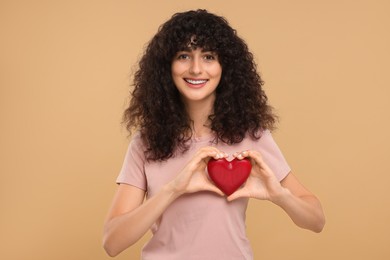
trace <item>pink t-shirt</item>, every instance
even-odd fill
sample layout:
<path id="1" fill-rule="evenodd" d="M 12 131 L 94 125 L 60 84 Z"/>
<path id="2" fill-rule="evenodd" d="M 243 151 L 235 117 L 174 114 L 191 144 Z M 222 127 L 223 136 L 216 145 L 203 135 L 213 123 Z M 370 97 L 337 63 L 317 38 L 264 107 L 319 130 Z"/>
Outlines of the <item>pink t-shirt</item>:
<path id="1" fill-rule="evenodd" d="M 225 197 L 206 191 L 181 196 L 170 205 L 151 228 L 153 235 L 151 239 L 144 247 L 142 251 L 142 260 L 213 260 L 217 259 L 232 260 L 246 260 L 253 259 L 252 249 L 246 235 L 245 214 L 248 202 L 247 197 L 228 202 Z M 175 177 L 192 157 L 197 150 L 205 146 L 215 146 L 221 151 L 231 154 L 245 150 L 258 150 L 262 155 L 264 160 L 280 181 L 290 172 L 290 168 L 272 137 L 270 131 L 264 131 L 260 140 L 253 140 L 248 137 L 238 144 L 228 145 L 222 142 L 213 143 L 213 136 L 197 139 L 192 139 L 190 148 L 186 153 L 178 155 L 163 162 L 146 161 L 143 152 L 145 148 L 139 135 L 135 135 L 130 144 L 120 173 L 117 179 L 117 183 L 125 183 L 147 191 L 148 199 L 153 196 L 167 183 Z"/>

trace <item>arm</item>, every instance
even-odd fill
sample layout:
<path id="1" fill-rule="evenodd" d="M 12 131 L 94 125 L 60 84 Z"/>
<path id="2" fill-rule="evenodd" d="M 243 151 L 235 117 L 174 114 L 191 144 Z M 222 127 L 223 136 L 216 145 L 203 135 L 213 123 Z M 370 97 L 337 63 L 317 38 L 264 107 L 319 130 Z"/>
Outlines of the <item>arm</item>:
<path id="1" fill-rule="evenodd" d="M 223 193 L 212 184 L 208 179 L 205 172 L 205 168 L 210 157 L 219 158 L 225 157 L 225 155 L 219 152 L 216 148 L 211 147 L 207 147 L 199 150 L 192 159 L 177 176 L 175 179 L 168 183 L 154 196 L 143 203 L 145 195 L 145 191 L 134 186 L 123 184 L 119 185 L 106 221 L 104 226 L 103 247 L 110 256 L 115 256 L 138 241 L 157 220 L 174 200 L 183 194 L 196 192 L 202 190 L 208 190 L 223 195 Z"/>
<path id="2" fill-rule="evenodd" d="M 270 168 L 266 164 L 259 153 L 255 151 L 245 151 L 235 155 L 238 159 L 246 157 L 250 157 L 252 164 L 252 171 L 244 187 L 234 193 L 227 198 L 230 201 L 240 197 L 248 197 L 271 201 L 282 208 L 287 213 L 294 223 L 300 227 L 311 230 L 315 232 L 321 232 L 325 223 L 325 217 L 320 203 L 318 199 L 300 183 L 294 175 L 290 172 L 280 183 Z"/>
<path id="3" fill-rule="evenodd" d="M 318 233 L 321 232 L 325 224 L 325 217 L 319 200 L 301 184 L 299 182 L 297 178 L 290 172 L 281 182 L 282 190 L 281 188 L 281 193 L 273 197 L 271 201 L 282 208 L 289 216 L 296 225 L 302 228 L 308 229 Z"/>
<path id="4" fill-rule="evenodd" d="M 165 187 L 155 196 L 143 203 L 145 191 L 131 185 L 121 184 L 119 186 L 105 224 L 104 228 L 103 245 L 108 255 L 115 256 L 138 241 L 147 231 L 176 197 L 174 193 Z"/>

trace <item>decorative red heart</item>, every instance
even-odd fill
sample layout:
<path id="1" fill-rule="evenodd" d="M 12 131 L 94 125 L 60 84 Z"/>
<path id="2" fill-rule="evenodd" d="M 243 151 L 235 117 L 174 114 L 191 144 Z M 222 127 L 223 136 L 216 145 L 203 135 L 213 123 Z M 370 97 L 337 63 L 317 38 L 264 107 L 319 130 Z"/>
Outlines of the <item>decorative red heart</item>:
<path id="1" fill-rule="evenodd" d="M 235 159 L 229 161 L 224 158 L 219 160 L 211 159 L 208 163 L 207 168 L 209 176 L 216 186 L 228 196 L 237 190 L 247 179 L 251 171 L 252 166 L 249 160 L 245 158 L 241 160 Z"/>

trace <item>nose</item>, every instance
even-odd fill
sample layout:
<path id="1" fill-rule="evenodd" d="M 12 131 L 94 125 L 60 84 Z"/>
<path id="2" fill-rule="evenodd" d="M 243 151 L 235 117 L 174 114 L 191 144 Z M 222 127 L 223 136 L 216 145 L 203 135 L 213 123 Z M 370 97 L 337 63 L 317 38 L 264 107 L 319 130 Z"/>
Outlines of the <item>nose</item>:
<path id="1" fill-rule="evenodd" d="M 189 71 L 190 73 L 194 75 L 198 75 L 202 73 L 202 66 L 201 62 L 199 58 L 194 58 L 191 63 L 191 65 Z"/>

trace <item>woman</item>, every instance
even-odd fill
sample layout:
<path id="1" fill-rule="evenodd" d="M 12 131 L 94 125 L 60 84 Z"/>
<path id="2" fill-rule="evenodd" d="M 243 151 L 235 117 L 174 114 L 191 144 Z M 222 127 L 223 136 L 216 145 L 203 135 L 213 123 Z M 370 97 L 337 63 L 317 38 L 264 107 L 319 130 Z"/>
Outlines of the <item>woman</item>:
<path id="1" fill-rule="evenodd" d="M 110 256 L 115 256 L 139 240 L 151 228 L 153 236 L 143 249 L 142 259 L 203 259 L 253 259 L 252 251 L 245 233 L 245 212 L 249 198 L 269 201 L 281 207 L 298 226 L 320 233 L 324 225 L 324 217 L 319 200 L 298 182 L 270 134 L 276 120 L 262 87 L 263 83 L 257 71 L 253 58 L 244 41 L 240 39 L 225 19 L 203 10 L 198 10 L 176 14 L 161 26 L 146 48 L 134 78 L 135 86 L 130 104 L 124 115 L 125 122 L 130 133 L 135 133 L 128 149 L 122 169 L 117 180 L 119 186 L 105 224 L 104 235 L 104 248 Z M 210 181 L 206 169 L 208 161 L 212 159 L 228 158 L 249 158 L 252 164 L 252 170 L 246 182 L 239 190 L 227 197 Z"/>

